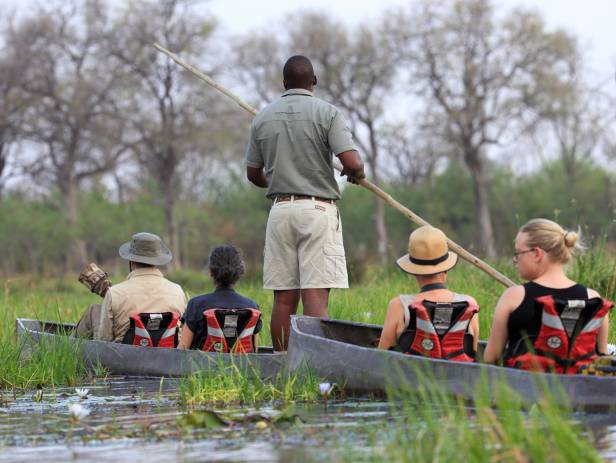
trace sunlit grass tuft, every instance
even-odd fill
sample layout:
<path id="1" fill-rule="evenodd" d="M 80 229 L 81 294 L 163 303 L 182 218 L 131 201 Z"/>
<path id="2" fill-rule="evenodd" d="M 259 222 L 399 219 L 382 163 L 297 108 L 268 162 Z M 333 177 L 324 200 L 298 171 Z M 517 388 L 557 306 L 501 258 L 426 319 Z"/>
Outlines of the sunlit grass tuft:
<path id="1" fill-rule="evenodd" d="M 221 365 L 219 367 L 208 371 L 199 372 L 181 380 L 179 388 L 181 403 L 188 406 L 199 405 L 254 405 L 259 403 L 275 401 L 288 402 L 294 401 L 309 402 L 320 400 L 319 385 L 321 381 L 307 368 L 292 374 L 281 372 L 273 379 L 261 379 L 257 370 L 242 370 L 236 365 L 227 366 Z"/>
<path id="2" fill-rule="evenodd" d="M 37 386 L 46 386 L 75 385 L 82 379 L 86 377 L 86 370 L 83 362 L 78 354 L 78 345 L 64 335 L 51 339 L 43 339 L 37 345 L 32 346 L 24 339 L 17 341 L 0 343 L 0 388 L 33 388 Z"/>

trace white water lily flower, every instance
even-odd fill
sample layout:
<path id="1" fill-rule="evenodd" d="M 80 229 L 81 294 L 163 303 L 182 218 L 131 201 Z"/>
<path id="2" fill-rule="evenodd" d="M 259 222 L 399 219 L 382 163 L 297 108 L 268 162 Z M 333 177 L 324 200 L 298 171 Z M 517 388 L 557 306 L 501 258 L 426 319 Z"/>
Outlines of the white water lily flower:
<path id="1" fill-rule="evenodd" d="M 322 396 L 323 395 L 328 395 L 331 390 L 332 385 L 328 382 L 324 382 L 326 383 L 320 383 L 319 386 L 319 390 Z"/>
<path id="2" fill-rule="evenodd" d="M 75 388 L 75 391 L 77 395 L 78 395 L 80 399 L 85 399 L 87 398 L 89 393 L 89 389 L 85 388 Z"/>
<path id="3" fill-rule="evenodd" d="M 69 407 L 69 411 L 71 415 L 71 416 L 74 420 L 79 421 L 86 417 L 90 414 L 90 410 L 86 407 L 83 406 L 79 404 L 73 404 Z"/>

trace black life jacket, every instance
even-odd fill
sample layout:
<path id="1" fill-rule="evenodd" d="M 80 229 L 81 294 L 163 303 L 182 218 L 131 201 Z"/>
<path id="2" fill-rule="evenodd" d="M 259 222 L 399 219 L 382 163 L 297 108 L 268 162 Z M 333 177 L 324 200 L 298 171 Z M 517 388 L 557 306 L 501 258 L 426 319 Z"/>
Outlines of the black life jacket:
<path id="1" fill-rule="evenodd" d="M 598 298 L 574 300 L 557 298 L 550 295 L 535 299 L 535 310 L 541 310 L 541 325 L 538 332 L 530 333 L 518 341 L 515 346 L 508 346 L 505 355 L 505 365 L 526 370 L 574 374 L 579 372 L 580 368 L 594 361 L 597 357 L 596 347 L 598 334 L 604 318 L 613 307 L 613 303 L 607 300 Z"/>
<path id="2" fill-rule="evenodd" d="M 412 296 L 404 295 L 399 296 L 404 307 L 406 329 L 400 336 L 398 340 L 398 347 L 404 353 L 448 360 L 466 362 L 473 362 L 475 357 L 474 342 L 473 337 L 468 331 L 471 319 L 479 311 L 479 307 L 462 295 L 454 294 L 454 301 L 445 303 L 416 299 Z"/>
<path id="3" fill-rule="evenodd" d="M 255 335 L 260 332 L 262 325 L 260 310 L 249 308 L 233 309 L 213 308 L 204 311 L 203 323 L 205 324 L 206 336 L 201 350 L 208 352 L 241 353 L 256 352 Z"/>
<path id="4" fill-rule="evenodd" d="M 125 334 L 122 343 L 146 347 L 173 348 L 177 347 L 178 343 L 178 330 L 179 314 L 175 312 L 166 312 L 162 313 L 141 313 L 130 316 L 130 326 Z"/>

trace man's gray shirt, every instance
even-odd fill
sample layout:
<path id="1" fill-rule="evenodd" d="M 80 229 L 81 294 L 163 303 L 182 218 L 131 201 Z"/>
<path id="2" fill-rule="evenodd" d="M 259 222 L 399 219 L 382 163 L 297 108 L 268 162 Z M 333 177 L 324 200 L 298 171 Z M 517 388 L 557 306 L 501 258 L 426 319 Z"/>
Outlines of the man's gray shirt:
<path id="1" fill-rule="evenodd" d="M 310 91 L 303 89 L 289 89 L 279 98 L 267 106 L 256 115 L 251 125 L 250 138 L 246 153 L 246 166 L 257 168 L 263 167 L 268 184 L 267 197 L 271 198 L 283 194 L 301 194 L 337 200 L 341 197 L 332 166 L 333 156 L 349 150 L 357 150 L 352 138 L 351 132 L 344 117 L 336 107 L 314 96 Z"/>

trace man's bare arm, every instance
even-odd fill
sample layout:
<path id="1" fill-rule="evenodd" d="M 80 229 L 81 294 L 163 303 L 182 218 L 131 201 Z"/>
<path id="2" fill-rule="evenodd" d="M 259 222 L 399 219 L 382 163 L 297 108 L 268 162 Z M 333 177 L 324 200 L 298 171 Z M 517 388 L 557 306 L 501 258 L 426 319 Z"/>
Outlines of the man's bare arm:
<path id="1" fill-rule="evenodd" d="M 268 184 L 263 171 L 263 168 L 258 168 L 247 166 L 246 169 L 246 175 L 248 180 L 252 183 L 258 187 L 263 188 L 267 188 Z"/>
<path id="2" fill-rule="evenodd" d="M 340 176 L 346 175 L 349 182 L 357 184 L 359 180 L 365 178 L 364 165 L 356 150 L 350 150 L 337 154 L 343 166 L 343 169 Z"/>

